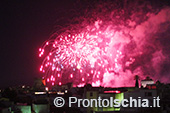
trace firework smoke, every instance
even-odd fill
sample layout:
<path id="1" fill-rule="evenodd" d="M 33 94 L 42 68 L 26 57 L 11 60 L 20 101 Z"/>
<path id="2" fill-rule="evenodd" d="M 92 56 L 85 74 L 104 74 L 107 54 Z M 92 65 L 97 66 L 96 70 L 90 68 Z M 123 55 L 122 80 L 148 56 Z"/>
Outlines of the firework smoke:
<path id="1" fill-rule="evenodd" d="M 160 80 L 164 82 L 168 81 L 167 77 L 169 73 L 170 67 L 170 43 L 170 32 L 169 34 L 170 26 L 170 7 L 162 5 L 158 6 L 151 2 L 133 1 L 115 1 L 114 3 L 110 2 L 104 3 L 98 3 L 86 10 L 82 10 L 86 13 L 78 19 L 76 18 L 71 21 L 73 21 L 69 26 L 57 31 L 51 36 L 49 40 L 45 42 L 40 50 L 40 57 L 44 58 L 43 62 L 40 68 L 47 82 L 52 85 L 57 84 L 61 85 L 62 83 L 72 82 L 76 85 L 82 86 L 87 83 L 91 83 L 94 86 L 100 86 L 100 85 L 109 87 L 134 86 L 134 75 L 138 74 L 142 79 L 148 75 L 154 78 L 154 80 Z"/>

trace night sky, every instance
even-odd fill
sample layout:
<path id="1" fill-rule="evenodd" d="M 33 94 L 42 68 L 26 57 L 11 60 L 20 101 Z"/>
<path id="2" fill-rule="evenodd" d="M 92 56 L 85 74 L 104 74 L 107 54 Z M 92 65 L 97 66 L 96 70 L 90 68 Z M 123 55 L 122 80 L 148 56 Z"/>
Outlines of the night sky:
<path id="1" fill-rule="evenodd" d="M 30 2 L 22 1 L 18 2 L 10 1 L 0 2 L 0 23 L 1 29 L 0 33 L 1 39 L 0 43 L 1 49 L 0 59 L 1 63 L 0 83 L 0 87 L 3 87 L 19 85 L 21 84 L 32 85 L 35 78 L 37 77 L 41 77 L 41 73 L 39 71 L 39 67 L 42 61 L 38 57 L 38 50 L 41 46 L 44 41 L 48 39 L 51 34 L 52 34 L 54 29 L 56 29 L 55 25 L 63 25 L 68 23 L 67 19 L 72 16 L 70 13 L 69 9 L 73 8 L 72 3 L 66 2 L 65 1 L 61 2 L 50 2 L 52 3 L 46 2 Z"/>
<path id="2" fill-rule="evenodd" d="M 13 1 L 3 1 L 5 2 L 0 1 L 0 35 L 1 39 L 0 44 L 1 48 L 0 61 L 1 68 L 0 77 L 1 75 L 0 82 L 0 88 L 4 87 L 22 85 L 32 85 L 35 78 L 41 77 L 41 73 L 39 72 L 39 68 L 41 63 L 41 59 L 39 59 L 38 54 L 38 50 L 41 46 L 45 40 L 49 38 L 51 34 L 60 28 L 59 26 L 64 26 L 69 24 L 69 20 L 79 15 L 83 15 L 83 11 L 88 4 L 94 4 L 86 0 L 82 2 L 73 0 L 72 2 L 62 0 L 59 2 L 37 2 L 19 1 L 21 2 Z"/>

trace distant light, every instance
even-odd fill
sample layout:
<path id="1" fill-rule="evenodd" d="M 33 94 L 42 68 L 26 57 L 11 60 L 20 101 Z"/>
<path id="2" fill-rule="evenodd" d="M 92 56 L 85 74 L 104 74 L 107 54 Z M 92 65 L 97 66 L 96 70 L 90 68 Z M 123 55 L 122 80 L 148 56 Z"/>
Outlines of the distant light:
<path id="1" fill-rule="evenodd" d="M 44 89 L 47 91 L 50 89 L 47 87 Z"/>
<path id="2" fill-rule="evenodd" d="M 56 94 L 56 92 L 47 92 L 50 94 Z"/>
<path id="3" fill-rule="evenodd" d="M 41 94 L 46 94 L 46 92 L 35 92 L 36 95 Z"/>
<path id="4" fill-rule="evenodd" d="M 58 95 L 64 95 L 64 92 L 58 91 L 60 92 L 57 92 Z"/>
<path id="5" fill-rule="evenodd" d="M 25 86 L 25 85 L 23 85 L 22 87 L 24 90 Z"/>
<path id="6" fill-rule="evenodd" d="M 65 90 L 65 94 L 66 93 L 69 91 Z"/>
<path id="7" fill-rule="evenodd" d="M 118 90 L 113 90 L 115 91 L 112 90 L 110 91 L 104 91 L 104 93 L 122 93 Z"/>

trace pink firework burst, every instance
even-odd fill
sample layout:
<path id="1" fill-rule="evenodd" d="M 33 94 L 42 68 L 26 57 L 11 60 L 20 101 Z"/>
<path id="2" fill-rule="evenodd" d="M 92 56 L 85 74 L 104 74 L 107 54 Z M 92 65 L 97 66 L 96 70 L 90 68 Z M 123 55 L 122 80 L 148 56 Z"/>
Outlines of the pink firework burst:
<path id="1" fill-rule="evenodd" d="M 96 21 L 94 25 L 82 30 L 81 32 L 77 34 L 75 33 L 65 32 L 59 35 L 53 34 L 50 40 L 46 41 L 44 45 L 39 50 L 39 57 L 43 57 L 43 61 L 41 66 L 40 67 L 40 71 L 43 72 L 48 83 L 54 85 L 54 81 L 57 84 L 72 82 L 76 85 L 80 84 L 81 83 L 89 83 L 93 84 L 97 81 L 101 81 L 99 82 L 102 83 L 103 75 L 106 71 L 113 72 L 117 72 L 120 67 L 118 61 L 121 56 L 122 56 L 122 51 L 118 50 L 112 48 L 112 42 L 114 41 L 114 37 L 112 32 L 106 31 L 102 31 L 96 28 L 98 27 L 99 21 Z"/>

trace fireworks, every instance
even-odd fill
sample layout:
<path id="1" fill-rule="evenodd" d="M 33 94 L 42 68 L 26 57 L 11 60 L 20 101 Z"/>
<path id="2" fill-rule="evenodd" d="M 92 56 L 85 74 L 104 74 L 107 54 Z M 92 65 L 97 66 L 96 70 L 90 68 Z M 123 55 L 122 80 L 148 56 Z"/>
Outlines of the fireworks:
<path id="1" fill-rule="evenodd" d="M 119 50 L 115 50 L 115 54 L 113 54 L 113 49 L 109 46 L 113 46 L 110 44 L 115 40 L 110 38 L 113 37 L 113 33 L 109 33 L 105 31 L 101 31 L 95 30 L 95 24 L 93 29 L 87 29 L 78 34 L 64 33 L 57 36 L 53 35 L 52 39 L 47 41 L 43 46 L 43 47 L 39 49 L 39 57 L 44 57 L 43 63 L 40 67 L 40 71 L 44 73 L 46 80 L 47 78 L 47 83 L 51 83 L 52 85 L 56 84 L 60 84 L 61 86 L 61 83 L 72 82 L 75 84 L 84 83 L 92 83 L 98 81 L 102 82 L 102 78 L 104 73 L 108 71 L 111 72 L 111 71 L 115 72 L 119 70 L 119 64 L 118 59 L 122 56 L 122 52 Z"/>
<path id="2" fill-rule="evenodd" d="M 99 85 L 108 86 L 125 86 L 132 85 L 133 76 L 137 74 L 142 75 L 153 75 L 157 76 L 161 74 L 161 62 L 167 60 L 162 51 L 167 47 L 163 48 L 163 43 L 160 47 L 161 41 L 157 36 L 167 31 L 169 24 L 167 26 L 163 26 L 164 24 L 169 22 L 169 16 L 168 16 L 170 9 L 166 8 L 159 11 L 153 9 L 151 4 L 149 8 L 144 2 L 143 4 L 136 2 L 134 6 L 134 2 L 126 3 L 119 6 L 119 0 L 115 3 L 109 3 L 97 5 L 97 9 L 92 10 L 90 9 L 87 15 L 83 17 L 83 23 L 81 19 L 77 24 L 70 24 L 69 28 L 65 28 L 60 32 L 55 32 L 42 46 L 39 50 L 39 57 L 43 59 L 40 70 L 43 74 L 42 74 L 46 81 L 47 85 L 61 85 L 70 82 L 77 86 L 82 86 L 87 83 L 89 83 L 93 86 L 101 86 Z M 163 38 L 168 39 L 165 35 Z M 141 7 L 136 6 L 137 4 Z M 158 61 L 154 59 L 159 59 Z"/>

